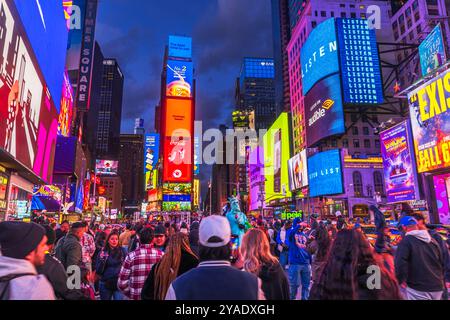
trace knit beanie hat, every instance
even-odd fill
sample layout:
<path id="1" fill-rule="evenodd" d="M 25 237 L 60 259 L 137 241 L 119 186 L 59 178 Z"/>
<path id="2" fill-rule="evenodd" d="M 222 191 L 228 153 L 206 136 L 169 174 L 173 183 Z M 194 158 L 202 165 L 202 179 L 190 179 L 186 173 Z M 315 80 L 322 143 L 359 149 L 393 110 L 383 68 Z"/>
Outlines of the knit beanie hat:
<path id="1" fill-rule="evenodd" d="M 35 223 L 28 223 L 17 221 L 0 222 L 0 249 L 3 256 L 18 259 L 23 259 L 31 252 L 35 250 L 46 234 L 45 228 Z"/>

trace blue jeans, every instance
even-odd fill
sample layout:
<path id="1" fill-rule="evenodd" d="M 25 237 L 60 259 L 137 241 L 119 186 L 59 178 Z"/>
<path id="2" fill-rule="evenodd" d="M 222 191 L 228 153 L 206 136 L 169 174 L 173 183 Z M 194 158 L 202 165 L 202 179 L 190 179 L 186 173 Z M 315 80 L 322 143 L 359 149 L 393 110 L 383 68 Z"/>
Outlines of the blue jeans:
<path id="1" fill-rule="evenodd" d="M 101 300 L 105 300 L 107 301 L 112 300 L 113 297 L 115 301 L 119 300 L 123 300 L 123 295 L 119 290 L 113 291 L 110 290 L 105 287 L 105 283 L 102 281 L 100 281 L 99 284 L 99 288 L 100 298 Z"/>
<path id="2" fill-rule="evenodd" d="M 280 253 L 279 261 L 281 266 L 282 266 L 283 270 L 287 269 L 286 268 L 287 263 L 288 265 L 288 251 L 286 250 Z"/>
<path id="3" fill-rule="evenodd" d="M 297 265 L 290 264 L 288 272 L 289 276 L 290 290 L 290 299 L 294 301 L 297 295 L 298 289 L 301 283 L 302 288 L 301 293 L 301 300 L 308 300 L 309 296 L 309 290 L 311 279 L 311 267 L 309 264 Z"/>

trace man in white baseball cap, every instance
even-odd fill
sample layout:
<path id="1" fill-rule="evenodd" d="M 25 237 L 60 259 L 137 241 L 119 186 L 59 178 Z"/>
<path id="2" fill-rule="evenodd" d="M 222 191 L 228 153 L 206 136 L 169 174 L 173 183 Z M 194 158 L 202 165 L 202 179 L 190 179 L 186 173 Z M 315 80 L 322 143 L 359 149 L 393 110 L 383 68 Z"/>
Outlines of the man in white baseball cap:
<path id="1" fill-rule="evenodd" d="M 199 252 L 200 262 L 199 266 L 185 273 L 175 280 L 169 288 L 166 298 L 166 300 L 265 300 L 264 295 L 261 289 L 261 281 L 255 276 L 247 272 L 241 271 L 231 266 L 230 260 L 231 254 L 231 248 L 230 244 L 231 234 L 230 226 L 228 220 L 222 216 L 214 215 L 203 219 L 200 224 L 199 231 Z"/>

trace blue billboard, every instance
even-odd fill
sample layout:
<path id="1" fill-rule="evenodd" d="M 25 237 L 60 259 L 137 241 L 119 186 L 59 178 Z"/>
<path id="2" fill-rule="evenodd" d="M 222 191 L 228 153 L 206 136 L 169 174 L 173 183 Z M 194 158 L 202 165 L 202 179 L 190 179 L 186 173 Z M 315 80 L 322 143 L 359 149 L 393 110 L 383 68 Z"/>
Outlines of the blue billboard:
<path id="1" fill-rule="evenodd" d="M 340 79 L 339 74 L 334 74 L 320 81 L 309 91 L 304 100 L 306 124 L 306 128 L 307 142 L 308 146 L 312 146 L 322 139 L 331 136 L 345 133 L 345 126 Z"/>
<path id="2" fill-rule="evenodd" d="M 336 34 L 335 19 L 331 18 L 316 26 L 310 34 L 301 49 L 301 59 L 300 57 L 302 76 L 302 91 L 304 96 L 320 79 L 339 71 L 338 49 L 337 46 Z"/>
<path id="3" fill-rule="evenodd" d="M 32 1 L 28 0 L 15 0 L 14 2 L 38 62 L 58 112 L 60 108 L 59 104 L 61 100 L 67 46 L 68 32 L 63 5 L 61 0 Z"/>
<path id="4" fill-rule="evenodd" d="M 430 33 L 422 42 L 419 46 L 419 53 L 422 75 L 425 76 L 432 72 L 434 70 L 443 65 L 446 61 L 446 54 L 442 34 L 441 25 L 438 23 L 433 29 Z"/>
<path id="5" fill-rule="evenodd" d="M 74 0 L 71 7 L 68 10 L 71 16 L 69 24 L 69 34 L 67 46 L 67 51 L 66 68 L 70 71 L 79 69 L 80 62 L 81 46 L 85 21 L 86 9 L 86 0 Z M 75 83 L 79 79 L 72 79 Z"/>
<path id="6" fill-rule="evenodd" d="M 313 156 L 308 159 L 308 172 L 310 197 L 314 197 L 341 194 L 344 192 L 343 187 L 343 180 L 340 150 L 337 149 L 319 153 Z"/>
<path id="7" fill-rule="evenodd" d="M 189 58 L 188 59 L 192 58 L 192 38 L 188 37 L 171 35 L 170 37 L 169 35 L 169 44 L 168 48 L 169 52 L 168 53 L 169 57 Z"/>
<path id="8" fill-rule="evenodd" d="M 160 144 L 160 135 L 155 133 L 145 134 L 144 151 L 144 166 L 145 182 L 145 186 L 146 190 L 157 188 L 154 184 L 153 174 L 155 173 L 155 169 L 157 164 L 159 160 Z"/>
<path id="9" fill-rule="evenodd" d="M 369 28 L 367 19 L 348 19 L 338 18 L 336 20 L 339 54 L 340 59 L 343 89 L 343 98 L 345 104 L 378 104 L 383 103 L 383 89 L 379 56 L 376 40 L 375 30 Z"/>
<path id="10" fill-rule="evenodd" d="M 178 195 L 170 195 L 164 194 L 163 197 L 163 201 L 166 202 L 191 202 L 191 196 L 190 194 Z"/>
<path id="11" fill-rule="evenodd" d="M 244 58 L 244 61 L 241 72 L 241 78 L 275 78 L 275 64 L 273 59 L 259 58 Z"/>
<path id="12" fill-rule="evenodd" d="M 166 86 L 167 84 L 166 93 L 167 96 L 184 97 L 188 98 L 192 97 L 193 93 L 193 62 L 174 60 L 167 60 L 167 77 Z"/>

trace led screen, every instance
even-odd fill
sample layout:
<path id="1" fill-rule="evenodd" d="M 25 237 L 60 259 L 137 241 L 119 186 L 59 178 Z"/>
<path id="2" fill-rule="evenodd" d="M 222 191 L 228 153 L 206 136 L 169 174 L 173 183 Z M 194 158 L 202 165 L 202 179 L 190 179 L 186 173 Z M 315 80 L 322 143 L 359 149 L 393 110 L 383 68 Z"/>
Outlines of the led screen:
<path id="1" fill-rule="evenodd" d="M 165 156 L 163 166 L 163 180 L 167 182 L 190 182 L 192 179 L 193 170 L 192 159 L 192 143 L 190 138 L 183 137 L 179 138 L 174 136 L 174 137 L 165 139 L 164 144 L 164 154 Z"/>
<path id="2" fill-rule="evenodd" d="M 179 61 L 175 60 L 168 60 L 167 65 L 167 73 L 166 94 L 167 96 L 186 97 L 192 97 L 193 91 L 193 66 L 192 62 Z"/>
<path id="3" fill-rule="evenodd" d="M 194 179 L 193 197 L 193 205 L 195 206 L 199 206 L 200 204 L 200 180 L 198 179 Z"/>
<path id="4" fill-rule="evenodd" d="M 96 166 L 95 171 L 96 169 L 96 175 L 100 175 L 111 176 L 117 175 L 118 171 L 118 161 L 104 160 L 96 160 Z"/>
<path id="5" fill-rule="evenodd" d="M 168 47 L 169 51 L 169 55 L 170 57 L 191 58 L 192 56 L 192 38 L 188 37 L 178 36 L 171 35 L 170 37 L 169 35 L 169 45 Z"/>
<path id="6" fill-rule="evenodd" d="M 192 184 L 190 183 L 164 183 L 163 186 L 163 194 L 190 194 L 192 191 Z"/>
<path id="7" fill-rule="evenodd" d="M 330 136 L 345 133 L 345 128 L 343 106 L 341 92 L 340 78 L 338 74 L 336 74 L 319 81 L 308 93 L 304 99 L 306 124 L 307 145 L 311 146 L 315 144 L 319 141 Z"/>
<path id="8" fill-rule="evenodd" d="M 289 175 L 290 186 L 291 190 L 298 190 L 308 185 L 307 159 L 306 154 L 306 150 L 303 150 L 288 161 Z"/>
<path id="9" fill-rule="evenodd" d="M 200 173 L 200 163 L 202 155 L 202 152 L 200 142 L 200 137 L 196 136 L 194 138 L 194 176 L 198 176 Z"/>
<path id="10" fill-rule="evenodd" d="M 176 211 L 190 211 L 192 207 L 191 204 L 191 202 L 163 202 L 162 205 L 162 210 L 165 211 L 171 212 Z"/>
<path id="11" fill-rule="evenodd" d="M 336 23 L 339 53 L 341 68 L 344 103 L 353 104 L 379 104 L 383 102 L 383 88 L 381 76 L 381 70 L 377 44 L 375 30 L 370 28 L 366 19 L 349 19 L 337 18 Z"/>
<path id="12" fill-rule="evenodd" d="M 192 108 L 193 108 L 191 99 L 171 99 L 167 99 L 165 117 L 165 137 L 178 136 L 191 136 L 193 129 Z"/>
<path id="13" fill-rule="evenodd" d="M 43 74 L 30 44 L 26 41 L 27 37 L 19 18 L 14 13 L 15 11 L 11 1 L 0 0 L 2 26 L 0 34 L 1 39 L 0 54 L 0 147 L 10 154 L 22 164 L 32 170 L 46 182 L 51 183 L 58 125 L 58 115 L 54 99 L 48 94 L 48 88 Z M 58 92 L 60 97 L 63 75 L 62 71 L 58 86 Z M 53 54 L 58 55 L 65 53 L 54 50 Z M 42 38 L 46 41 L 47 33 Z"/>
<path id="14" fill-rule="evenodd" d="M 417 199 L 416 180 L 417 182 L 415 163 L 413 156 L 411 139 L 407 122 L 403 122 L 381 133 L 380 134 L 381 149 L 383 161 L 385 186 L 387 199 L 387 203 L 392 203 Z"/>
<path id="15" fill-rule="evenodd" d="M 72 6 L 67 8 L 66 10 L 70 17 L 68 21 L 69 29 L 69 34 L 68 38 L 67 51 L 66 66 L 67 70 L 79 70 L 81 47 L 83 34 L 86 11 L 86 0 L 72 0 Z"/>
<path id="16" fill-rule="evenodd" d="M 255 210 L 260 209 L 261 206 L 266 207 L 265 201 L 260 201 L 263 197 L 264 189 L 264 151 L 262 147 L 258 146 L 249 154 L 248 169 L 249 167 L 249 181 L 250 191 L 249 196 L 250 210 Z"/>
<path id="17" fill-rule="evenodd" d="M 160 144 L 160 138 L 159 134 L 152 133 L 152 134 L 145 134 L 144 151 L 144 168 L 145 182 L 146 190 L 150 190 L 156 188 L 156 182 L 154 178 L 155 172 L 155 168 L 159 160 Z"/>
<path id="18" fill-rule="evenodd" d="M 450 69 L 446 71 L 412 91 L 408 95 L 410 107 L 410 114 L 418 172 L 422 173 L 444 168 L 450 167 Z"/>
<path id="19" fill-rule="evenodd" d="M 310 196 L 314 197 L 331 195 L 343 193 L 343 183 L 342 168 L 340 150 L 332 150 L 319 153 L 313 156 L 308 159 L 308 172 Z"/>
<path id="20" fill-rule="evenodd" d="M 425 76 L 441 66 L 446 62 L 446 56 L 442 33 L 441 26 L 439 22 L 428 35 L 421 43 L 419 46 L 419 55 L 422 75 Z"/>
<path id="21" fill-rule="evenodd" d="M 61 99 L 59 119 L 58 122 L 58 135 L 63 135 L 61 136 L 69 137 L 71 129 L 72 120 L 73 114 L 73 90 L 67 72 L 64 72 L 64 79 Z"/>
<path id="22" fill-rule="evenodd" d="M 339 65 L 337 44 L 336 37 L 335 19 L 333 18 L 324 21 L 315 27 L 309 35 L 306 41 L 301 48 L 301 56 L 300 60 L 301 64 L 302 80 L 302 91 L 304 96 L 320 79 L 339 71 Z"/>
<path id="23" fill-rule="evenodd" d="M 182 195 L 169 195 L 165 194 L 164 196 L 163 194 L 163 201 L 168 202 L 190 202 L 191 200 L 191 196 L 190 194 Z"/>

